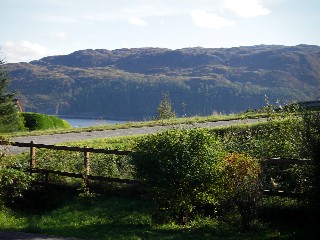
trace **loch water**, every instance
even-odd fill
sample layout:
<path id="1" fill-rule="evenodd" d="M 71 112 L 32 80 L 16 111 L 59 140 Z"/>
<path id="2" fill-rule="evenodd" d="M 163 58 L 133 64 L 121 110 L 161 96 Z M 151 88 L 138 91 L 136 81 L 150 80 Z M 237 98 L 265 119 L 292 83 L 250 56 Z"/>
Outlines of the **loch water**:
<path id="1" fill-rule="evenodd" d="M 72 127 L 77 128 L 88 127 L 105 125 L 110 124 L 115 124 L 126 123 L 127 121 L 114 120 L 100 119 L 95 119 L 77 118 L 67 118 L 61 117 L 61 119 L 66 120 Z"/>

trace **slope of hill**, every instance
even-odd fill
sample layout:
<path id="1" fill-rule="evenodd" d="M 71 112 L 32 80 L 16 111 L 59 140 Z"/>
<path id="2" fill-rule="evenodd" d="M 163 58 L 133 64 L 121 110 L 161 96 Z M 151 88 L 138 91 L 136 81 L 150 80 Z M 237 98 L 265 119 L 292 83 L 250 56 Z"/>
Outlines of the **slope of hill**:
<path id="1" fill-rule="evenodd" d="M 320 46 L 300 45 L 291 47 L 271 45 L 259 45 L 259 46 L 211 49 L 205 48 L 188 48 L 177 50 L 158 48 L 147 48 L 108 50 L 87 50 L 77 51 L 68 55 L 47 57 L 28 63 L 6 64 L 5 68 L 11 76 L 10 89 L 18 89 L 26 103 L 26 110 L 52 114 L 130 119 L 143 119 L 156 115 L 156 109 L 161 99 L 162 93 L 167 92 L 178 115 L 208 115 L 215 111 L 228 113 L 241 111 L 251 108 L 258 108 L 265 105 L 265 95 L 272 102 L 278 100 L 282 102 L 310 100 L 320 98 Z"/>

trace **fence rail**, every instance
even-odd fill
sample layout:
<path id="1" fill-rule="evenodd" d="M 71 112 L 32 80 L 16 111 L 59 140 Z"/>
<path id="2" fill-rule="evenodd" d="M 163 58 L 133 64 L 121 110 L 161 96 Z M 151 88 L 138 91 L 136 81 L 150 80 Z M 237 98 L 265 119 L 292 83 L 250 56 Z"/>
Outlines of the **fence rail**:
<path id="1" fill-rule="evenodd" d="M 141 182 L 140 180 L 114 178 L 102 176 L 96 176 L 90 175 L 90 153 L 100 153 L 118 155 L 129 155 L 133 152 L 129 151 L 117 150 L 100 149 L 85 147 L 61 146 L 54 145 L 38 144 L 31 141 L 30 143 L 12 142 L 4 141 L 0 141 L 0 145 L 8 145 L 20 147 L 26 147 L 30 148 L 29 152 L 30 152 L 29 168 L 25 170 L 30 171 L 30 174 L 36 173 L 40 173 L 44 174 L 47 182 L 49 178 L 49 174 L 54 174 L 67 177 L 80 178 L 84 179 L 87 185 L 89 180 L 100 180 L 117 183 L 122 183 L 133 184 Z M 36 148 L 41 149 L 49 149 L 53 150 L 66 151 L 83 152 L 83 163 L 84 169 L 83 167 L 84 172 L 83 174 L 79 173 L 73 173 L 54 170 L 45 169 L 37 168 L 36 153 Z"/>
<path id="2" fill-rule="evenodd" d="M 264 159 L 260 161 L 261 165 L 266 165 L 270 164 L 275 165 L 291 165 L 296 164 L 298 165 L 307 164 L 307 165 L 312 163 L 313 162 L 309 159 L 296 159 L 278 158 L 271 158 L 269 159 Z"/>
<path id="3" fill-rule="evenodd" d="M 301 167 L 302 166 L 307 166 L 313 164 L 313 163 L 314 162 L 309 159 L 298 159 L 278 158 L 272 158 L 268 159 L 264 159 L 260 161 L 261 170 L 262 172 L 262 176 L 267 176 L 268 174 L 265 172 L 268 171 L 269 167 L 275 166 L 280 168 L 281 169 L 288 169 L 288 167 L 292 167 L 294 165 Z M 269 188 L 267 189 L 263 189 L 263 194 L 267 196 L 271 196 L 290 197 L 298 198 L 304 195 L 304 193 L 297 191 L 288 190 L 280 189 L 283 187 L 276 186 L 280 184 L 278 183 L 277 183 L 275 179 L 272 178 L 275 176 L 269 175 L 270 178 L 270 183 L 269 187 L 264 186 L 264 188 Z M 282 170 L 282 175 L 284 171 L 286 170 Z"/>
<path id="4" fill-rule="evenodd" d="M 102 153 L 108 154 L 121 155 L 129 155 L 132 151 L 115 150 L 102 149 L 98 149 L 86 147 L 61 146 L 53 145 L 40 144 L 34 143 L 32 140 L 30 143 L 12 142 L 4 141 L 0 141 L 0 145 L 8 145 L 20 147 L 40 148 L 46 149 L 59 150 L 71 151 L 82 152 Z"/>

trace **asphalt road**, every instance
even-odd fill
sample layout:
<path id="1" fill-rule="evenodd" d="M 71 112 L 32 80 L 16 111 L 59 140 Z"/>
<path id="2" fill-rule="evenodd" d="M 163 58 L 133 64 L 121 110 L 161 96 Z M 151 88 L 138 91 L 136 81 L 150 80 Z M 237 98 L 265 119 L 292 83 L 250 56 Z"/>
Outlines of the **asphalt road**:
<path id="1" fill-rule="evenodd" d="M 52 145 L 59 144 L 66 142 L 78 141 L 85 140 L 107 138 L 121 136 L 126 136 L 144 134 L 149 134 L 154 133 L 165 130 L 169 128 L 178 128 L 182 127 L 189 128 L 208 128 L 222 126 L 227 126 L 236 125 L 240 123 L 252 123 L 260 121 L 264 121 L 266 119 L 248 119 L 244 120 L 238 120 L 222 121 L 212 122 L 198 123 L 187 125 L 160 126 L 148 127 L 144 127 L 123 129 L 109 130 L 97 131 L 74 133 L 57 134 L 36 136 L 16 137 L 12 138 L 12 141 L 17 142 L 28 142 L 33 141 L 37 143 Z M 15 154 L 20 153 L 28 150 L 29 149 L 16 147 L 11 146 L 9 152 Z"/>

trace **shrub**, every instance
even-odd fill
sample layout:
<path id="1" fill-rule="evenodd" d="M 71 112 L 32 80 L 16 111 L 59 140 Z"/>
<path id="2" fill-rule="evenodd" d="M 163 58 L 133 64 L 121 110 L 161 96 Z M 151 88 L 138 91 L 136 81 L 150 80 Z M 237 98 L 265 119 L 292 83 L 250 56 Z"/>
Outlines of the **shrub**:
<path id="1" fill-rule="evenodd" d="M 20 170 L 9 168 L 0 168 L 0 199 L 4 201 L 8 201 L 11 202 L 18 198 L 22 197 L 24 192 L 29 189 L 31 185 L 32 177 L 27 173 L 22 170 Z"/>
<path id="2" fill-rule="evenodd" d="M 260 165 L 258 161 L 247 155 L 243 154 L 235 153 L 230 153 L 224 160 L 224 172 L 226 191 L 226 200 L 236 205 L 241 216 L 242 222 L 242 226 L 244 229 L 248 229 L 252 220 L 254 219 L 254 214 L 256 207 L 256 202 L 260 199 L 261 195 L 260 176 Z"/>
<path id="3" fill-rule="evenodd" d="M 262 123 L 257 125 L 241 127 L 231 127 L 221 134 L 225 145 L 228 151 L 248 154 L 253 157 L 258 159 L 262 159 L 278 157 L 283 158 L 302 158 L 306 157 L 306 152 L 304 146 L 302 120 L 296 117 L 286 116 L 279 116 L 269 119 L 266 123 Z"/>
<path id="4" fill-rule="evenodd" d="M 215 138 L 205 130 L 194 129 L 192 130 L 169 130 L 153 135 L 149 135 L 138 141 L 134 150 L 133 159 L 136 169 L 138 177 L 145 180 L 149 188 L 156 207 L 158 216 L 162 211 L 166 214 L 173 216 L 181 223 L 188 223 L 189 214 L 198 206 L 205 204 L 219 205 L 221 194 L 223 190 L 222 165 L 222 160 L 226 154 L 220 141 Z"/>
<path id="5" fill-rule="evenodd" d="M 22 197 L 23 193 L 31 187 L 32 177 L 27 173 L 22 170 L 24 169 L 14 169 L 11 167 L 19 165 L 14 157 L 14 156 L 8 154 L 7 150 L 5 149 L 0 152 L 0 200 L 7 202 L 12 202 L 17 198 Z"/>
<path id="6" fill-rule="evenodd" d="M 22 113 L 25 123 L 25 127 L 31 131 L 38 130 L 56 129 L 59 128 L 71 128 L 70 124 L 66 122 L 66 121 L 54 116 L 47 115 L 36 113 Z"/>

